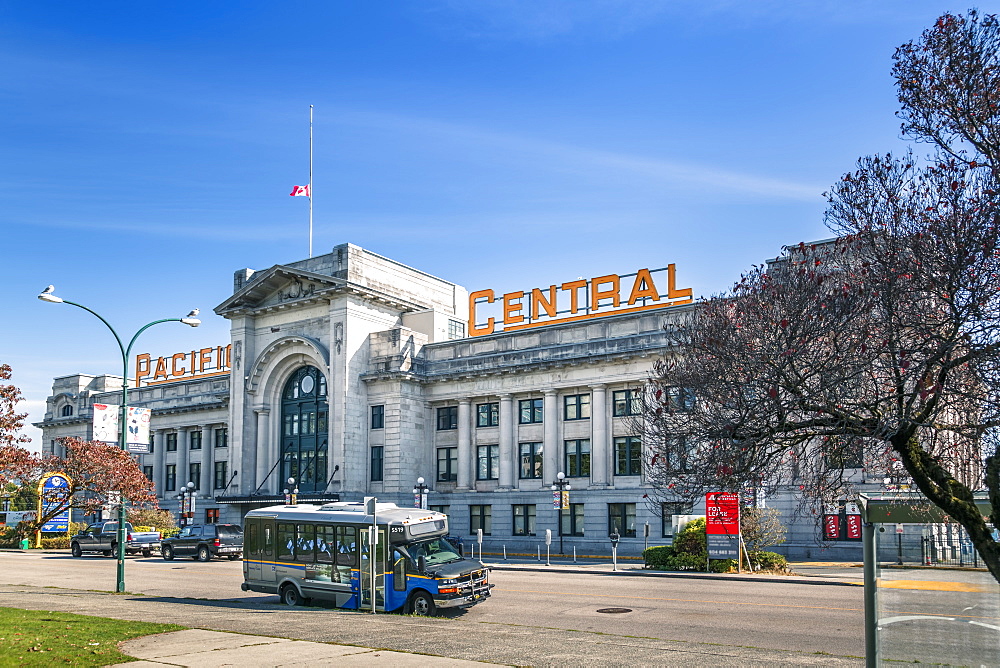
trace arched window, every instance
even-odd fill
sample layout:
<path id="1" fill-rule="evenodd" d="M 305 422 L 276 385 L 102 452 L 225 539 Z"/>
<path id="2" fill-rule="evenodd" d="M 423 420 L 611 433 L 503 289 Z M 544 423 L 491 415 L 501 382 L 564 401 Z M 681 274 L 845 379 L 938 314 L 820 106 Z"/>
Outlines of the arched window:
<path id="1" fill-rule="evenodd" d="M 64 417 L 73 416 L 73 405 L 67 404 L 62 407 L 61 412 L 61 416 Z"/>
<path id="2" fill-rule="evenodd" d="M 299 368 L 286 383 L 282 396 L 281 418 L 282 432 L 282 475 L 280 488 L 286 487 L 288 478 L 293 477 L 300 492 L 324 491 L 327 483 L 328 437 L 328 412 L 326 378 L 320 370 L 311 366 Z"/>

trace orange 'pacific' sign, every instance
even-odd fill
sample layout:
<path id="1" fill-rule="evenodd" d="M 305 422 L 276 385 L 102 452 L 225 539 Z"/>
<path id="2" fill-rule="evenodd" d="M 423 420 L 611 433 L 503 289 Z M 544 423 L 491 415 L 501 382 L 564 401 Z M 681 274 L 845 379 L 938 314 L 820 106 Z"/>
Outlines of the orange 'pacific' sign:
<path id="1" fill-rule="evenodd" d="M 159 357 L 153 362 L 151 355 L 146 353 L 137 355 L 135 361 L 135 375 L 137 387 L 143 385 L 151 385 L 228 374 L 230 370 L 231 344 L 226 346 L 218 346 L 187 352 L 182 352 L 167 356 Z"/>
<path id="2" fill-rule="evenodd" d="M 506 293 L 500 299 L 501 308 L 497 316 L 503 315 L 499 322 L 496 317 L 488 317 L 484 324 L 477 324 L 477 307 L 498 302 L 494 291 L 489 289 L 472 292 L 469 298 L 469 336 L 480 336 L 496 333 L 498 323 L 502 325 L 499 331 L 507 331 L 692 303 L 692 288 L 676 289 L 675 264 L 670 264 L 665 268 L 652 270 L 640 269 L 634 274 L 621 275 L 613 274 L 595 277 L 588 280 L 580 279 L 542 288 Z M 661 285 L 665 278 L 667 289 L 661 294 L 654 281 L 653 274 L 660 274 Z M 625 279 L 631 279 L 631 288 L 626 292 L 622 290 L 630 285 Z"/>

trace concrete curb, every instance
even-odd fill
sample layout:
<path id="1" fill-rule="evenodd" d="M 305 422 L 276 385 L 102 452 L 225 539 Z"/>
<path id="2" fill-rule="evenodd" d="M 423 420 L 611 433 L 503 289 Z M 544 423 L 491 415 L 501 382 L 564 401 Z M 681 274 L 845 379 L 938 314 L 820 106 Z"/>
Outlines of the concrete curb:
<path id="1" fill-rule="evenodd" d="M 526 571 L 551 573 L 555 572 L 607 576 L 700 579 L 735 582 L 742 581 L 764 583 L 847 586 L 860 586 L 861 583 L 845 579 L 825 578 L 808 575 L 782 576 L 772 576 L 690 572 L 668 571 L 657 571 L 633 569 L 613 571 L 562 565 L 507 564 L 485 563 L 488 567 L 494 570 Z"/>

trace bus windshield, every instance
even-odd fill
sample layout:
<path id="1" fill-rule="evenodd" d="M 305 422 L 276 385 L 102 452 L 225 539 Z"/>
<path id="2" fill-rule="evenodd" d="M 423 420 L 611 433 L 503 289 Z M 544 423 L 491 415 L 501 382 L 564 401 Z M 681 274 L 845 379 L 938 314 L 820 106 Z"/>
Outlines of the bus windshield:
<path id="1" fill-rule="evenodd" d="M 447 541 L 442 538 L 436 538 L 428 541 L 424 541 L 413 543 L 406 545 L 406 549 L 410 556 L 415 562 L 419 561 L 420 557 L 424 557 L 427 565 L 432 565 L 448 563 L 462 559 L 453 546 Z"/>

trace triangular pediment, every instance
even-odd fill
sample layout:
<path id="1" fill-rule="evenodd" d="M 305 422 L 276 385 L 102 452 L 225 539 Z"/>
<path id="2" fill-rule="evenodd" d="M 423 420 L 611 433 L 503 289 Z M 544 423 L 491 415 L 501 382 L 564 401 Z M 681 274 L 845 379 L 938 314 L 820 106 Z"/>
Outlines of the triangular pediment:
<path id="1" fill-rule="evenodd" d="M 237 311 L 265 309 L 281 305 L 292 305 L 298 303 L 306 303 L 320 298 L 323 294 L 344 286 L 346 282 L 342 279 L 293 268 L 283 265 L 276 265 L 266 270 L 253 273 L 246 281 L 244 285 L 228 299 L 214 309 L 216 314 L 223 315 Z"/>

